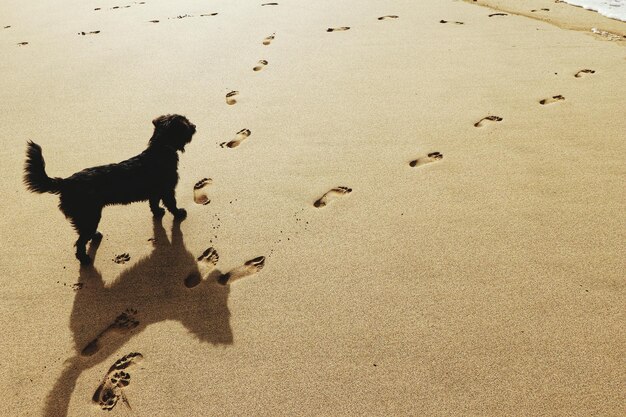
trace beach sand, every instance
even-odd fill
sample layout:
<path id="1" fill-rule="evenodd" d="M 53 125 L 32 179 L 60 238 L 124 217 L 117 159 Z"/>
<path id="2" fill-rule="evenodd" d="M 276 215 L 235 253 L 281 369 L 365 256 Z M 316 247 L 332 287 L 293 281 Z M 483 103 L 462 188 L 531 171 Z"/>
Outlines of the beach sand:
<path id="1" fill-rule="evenodd" d="M 436 0 L 375 2 L 278 0 L 276 5 L 250 1 L 108 2 L 67 0 L 61 4 L 6 1 L 0 24 L 2 125 L 0 230 L 2 234 L 0 303 L 2 416 L 104 416 L 99 400 L 109 400 L 110 415 L 169 416 L 620 416 L 626 415 L 625 240 L 624 194 L 626 65 L 624 39 L 591 34 L 592 27 L 623 35 L 626 24 L 571 6 L 545 1 L 498 1 L 499 10 L 465 2 Z M 166 113 L 185 114 L 199 129 L 180 161 L 177 197 L 189 218 L 178 224 L 168 212 L 161 223 L 152 221 L 147 202 L 106 208 L 99 229 L 104 234 L 92 268 L 80 268 L 72 250 L 76 235 L 57 207 L 57 196 L 29 194 L 22 183 L 25 145 L 29 139 L 42 145 L 49 176 L 66 177 L 86 167 L 125 160 L 143 150 L 152 132 L 151 119 Z M 233 280 L 226 286 L 216 281 L 227 272 Z M 205 177 L 212 180 L 197 191 L 193 186 Z M 551 11 L 525 13 L 549 3 Z"/>

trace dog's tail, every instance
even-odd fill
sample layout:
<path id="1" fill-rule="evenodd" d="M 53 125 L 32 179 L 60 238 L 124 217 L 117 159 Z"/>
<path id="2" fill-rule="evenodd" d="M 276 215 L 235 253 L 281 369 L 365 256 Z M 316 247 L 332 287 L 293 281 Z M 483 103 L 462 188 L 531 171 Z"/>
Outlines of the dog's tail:
<path id="1" fill-rule="evenodd" d="M 45 171 L 45 162 L 42 153 L 42 148 L 37 144 L 31 141 L 28 141 L 26 154 L 25 171 L 23 181 L 29 191 L 39 193 L 48 193 L 59 194 L 61 189 L 61 184 L 63 180 L 60 178 L 50 178 Z"/>

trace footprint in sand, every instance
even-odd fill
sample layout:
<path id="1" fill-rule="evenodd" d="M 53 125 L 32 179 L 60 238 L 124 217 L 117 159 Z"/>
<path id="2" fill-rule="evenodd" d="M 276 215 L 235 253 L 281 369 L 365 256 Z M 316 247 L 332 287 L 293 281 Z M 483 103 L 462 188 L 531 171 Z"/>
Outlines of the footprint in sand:
<path id="1" fill-rule="evenodd" d="M 485 117 L 480 120 L 473 125 L 476 127 L 482 127 L 491 122 L 499 122 L 503 120 L 501 117 L 497 116 L 490 115 L 490 116 Z"/>
<path id="2" fill-rule="evenodd" d="M 131 258 L 129 254 L 127 253 L 122 253 L 124 254 L 117 255 L 112 259 L 115 263 L 120 264 L 124 264 L 129 261 L 130 261 Z"/>
<path id="3" fill-rule="evenodd" d="M 383 16 L 376 18 L 379 20 L 397 19 L 400 17 L 396 15 L 385 15 L 387 16 Z"/>
<path id="4" fill-rule="evenodd" d="M 20 46 L 24 46 L 29 44 L 29 42 L 21 42 L 16 45 Z"/>
<path id="5" fill-rule="evenodd" d="M 97 31 L 83 32 L 79 32 L 78 34 L 83 36 L 93 34 L 97 34 L 101 32 L 98 29 Z"/>
<path id="6" fill-rule="evenodd" d="M 202 280 L 202 276 L 206 276 L 214 269 L 217 264 L 219 260 L 219 256 L 217 252 L 213 247 L 209 247 L 197 258 L 199 269 L 200 270 L 192 272 L 185 280 L 184 283 L 187 288 L 192 288 L 198 285 Z"/>
<path id="7" fill-rule="evenodd" d="M 90 356 L 98 352 L 100 349 L 103 337 L 104 338 L 110 337 L 113 333 L 118 332 L 126 333 L 138 326 L 140 322 L 136 318 L 137 314 L 137 310 L 130 308 L 118 315 L 114 321 L 91 341 L 81 352 L 81 356 Z"/>
<path id="8" fill-rule="evenodd" d="M 240 93 L 237 91 L 230 91 L 230 92 L 226 94 L 225 99 L 226 97 L 226 103 L 229 105 L 233 105 L 237 103 L 236 96 Z"/>
<path id="9" fill-rule="evenodd" d="M 464 23 L 465 22 L 456 21 L 452 21 L 440 20 L 439 24 L 440 23 L 444 23 L 442 24 L 448 23 L 452 23 L 460 25 L 463 25 Z"/>
<path id="10" fill-rule="evenodd" d="M 579 71 L 574 75 L 576 78 L 580 78 L 583 77 L 584 74 L 594 74 L 595 72 L 595 70 L 587 69 L 583 69 Z"/>
<path id="11" fill-rule="evenodd" d="M 148 22 L 152 23 L 158 23 L 161 21 L 157 20 L 152 20 Z"/>
<path id="12" fill-rule="evenodd" d="M 104 410 L 111 411 L 121 398 L 126 406 L 130 409 L 130 405 L 123 389 L 130 384 L 131 375 L 127 372 L 123 370 L 139 362 L 143 359 L 143 355 L 137 352 L 132 352 L 116 361 L 109 369 L 102 382 L 98 387 L 92 397 L 92 401 L 100 406 Z"/>
<path id="13" fill-rule="evenodd" d="M 539 9 L 535 9 L 531 10 L 531 12 L 546 11 L 550 11 L 550 9 L 546 8 L 543 8 Z"/>
<path id="14" fill-rule="evenodd" d="M 262 70 L 267 64 L 268 66 L 268 61 L 266 60 L 260 60 L 257 65 L 253 68 L 253 71 L 257 72 Z"/>
<path id="15" fill-rule="evenodd" d="M 339 27 L 335 28 L 329 28 L 328 27 L 327 32 L 333 32 L 346 31 L 350 29 L 350 27 Z"/>
<path id="16" fill-rule="evenodd" d="M 244 265 L 236 268 L 227 273 L 220 276 L 217 280 L 218 284 L 224 285 L 229 284 L 237 280 L 254 274 L 260 271 L 264 267 L 265 263 L 265 256 L 259 256 L 248 261 L 244 263 Z"/>
<path id="17" fill-rule="evenodd" d="M 330 197 L 341 196 L 352 192 L 352 189 L 344 186 L 340 186 L 332 189 L 325 193 L 325 194 L 313 203 L 316 208 L 321 208 L 326 206 L 328 202 Z"/>
<path id="18" fill-rule="evenodd" d="M 217 12 L 213 12 L 215 13 L 202 14 L 199 16 L 204 17 L 209 17 L 218 15 L 218 13 Z"/>
<path id="19" fill-rule="evenodd" d="M 556 95 L 549 98 L 540 100 L 539 102 L 541 105 L 545 105 L 554 103 L 565 100 L 565 97 L 561 95 Z"/>
<path id="20" fill-rule="evenodd" d="M 275 2 L 271 2 L 269 3 L 264 3 L 260 5 L 262 6 L 274 6 L 279 4 Z"/>
<path id="21" fill-rule="evenodd" d="M 263 40 L 262 44 L 265 45 L 270 45 L 271 43 L 275 38 L 275 33 L 272 33 L 274 34 L 268 36 Z"/>
<path id="22" fill-rule="evenodd" d="M 418 167 L 423 165 L 441 160 L 444 156 L 439 152 L 431 152 L 433 153 L 428 153 L 427 156 L 422 156 L 410 162 L 409 165 L 412 167 Z"/>
<path id="23" fill-rule="evenodd" d="M 232 140 L 228 142 L 222 142 L 219 146 L 223 148 L 226 147 L 230 148 L 234 148 L 238 146 L 246 139 L 251 135 L 251 131 L 248 129 L 243 129 L 238 132 L 237 133 L 235 139 Z"/>
<path id="24" fill-rule="evenodd" d="M 210 203 L 210 200 L 207 195 L 204 189 L 208 186 L 212 184 L 212 179 L 208 178 L 203 178 L 194 185 L 193 189 L 194 203 L 199 204 L 206 205 Z"/>
<path id="25" fill-rule="evenodd" d="M 5 29 L 11 28 L 11 27 L 9 24 L 8 26 L 4 26 L 4 30 Z"/>
<path id="26" fill-rule="evenodd" d="M 489 14 L 488 17 L 501 16 L 508 16 L 508 14 L 504 13 L 492 13 L 494 14 Z"/>

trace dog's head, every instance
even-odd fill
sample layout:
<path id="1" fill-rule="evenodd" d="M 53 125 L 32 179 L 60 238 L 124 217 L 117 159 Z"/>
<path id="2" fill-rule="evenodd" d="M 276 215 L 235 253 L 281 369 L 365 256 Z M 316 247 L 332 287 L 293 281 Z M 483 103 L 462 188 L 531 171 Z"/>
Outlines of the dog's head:
<path id="1" fill-rule="evenodd" d="M 154 133 L 150 141 L 150 146 L 156 145 L 172 148 L 178 151 L 184 152 L 184 148 L 191 140 L 196 131 L 196 126 L 183 116 L 174 114 L 175 115 L 163 115 L 155 118 L 152 122 L 155 127 Z"/>

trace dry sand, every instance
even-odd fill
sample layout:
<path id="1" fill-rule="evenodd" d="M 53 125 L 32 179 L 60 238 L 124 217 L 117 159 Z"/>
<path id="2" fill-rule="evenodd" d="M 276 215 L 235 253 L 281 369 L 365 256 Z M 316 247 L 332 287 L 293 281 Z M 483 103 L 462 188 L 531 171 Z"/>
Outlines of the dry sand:
<path id="1" fill-rule="evenodd" d="M 591 26 L 623 33 L 626 25 L 571 6 L 545 1 L 497 1 L 508 16 L 487 16 L 499 11 L 459 1 L 397 0 L 386 2 L 278 0 L 278 6 L 244 0 L 113 2 L 102 0 L 27 3 L 5 0 L 0 25 L 1 157 L 2 284 L 0 294 L 2 416 L 100 416 L 106 413 L 91 399 L 99 386 L 120 398 L 110 415 L 165 416 L 592 416 L 626 416 L 625 223 L 624 164 L 626 157 L 626 65 L 624 41 L 589 34 Z M 182 113 L 198 126 L 198 134 L 181 157 L 178 199 L 190 216 L 177 226 L 168 213 L 161 224 L 153 224 L 147 203 L 107 208 L 99 228 L 104 234 L 93 268 L 80 269 L 72 250 L 75 234 L 57 208 L 57 196 L 28 194 L 21 182 L 26 140 L 42 144 L 50 176 L 67 176 L 85 167 L 123 160 L 142 151 L 152 131 L 151 118 L 166 113 Z M 547 3 L 570 10 L 550 23 L 519 15 Z M 132 379 L 107 379 L 109 369 L 119 360 Z M 239 280 L 227 286 L 216 285 L 216 278 L 230 270 Z M 212 246 L 217 265 L 195 259 Z M 204 279 L 191 290 L 183 284 L 191 272 Z M 259 271 L 245 261 L 265 255 L 265 267 Z M 196 193 L 194 202 L 194 183 L 206 177 L 213 182 Z M 237 104 L 227 105 L 225 95 L 238 90 Z M 125 253 L 131 258 L 124 264 L 112 260 Z M 566 21 L 573 12 L 583 21 Z M 325 207 L 314 205 L 324 195 Z"/>

